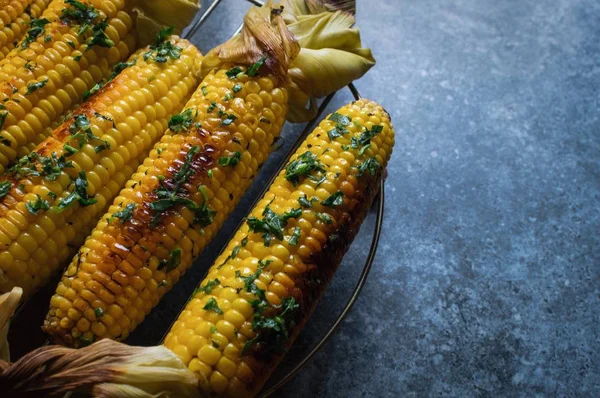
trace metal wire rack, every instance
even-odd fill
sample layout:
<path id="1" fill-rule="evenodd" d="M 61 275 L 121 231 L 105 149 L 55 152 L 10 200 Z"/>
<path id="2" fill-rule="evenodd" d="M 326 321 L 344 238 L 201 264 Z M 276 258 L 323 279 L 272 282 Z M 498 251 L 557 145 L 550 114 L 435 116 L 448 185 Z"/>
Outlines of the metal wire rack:
<path id="1" fill-rule="evenodd" d="M 360 273 L 350 296 L 340 312 L 326 331 L 309 350 L 303 353 L 300 358 L 294 358 L 291 369 L 287 371 L 276 380 L 271 380 L 260 394 L 261 398 L 272 396 L 295 377 L 300 371 L 329 340 L 341 324 L 350 311 L 359 296 L 371 269 L 378 245 L 381 232 L 384 212 L 384 184 L 382 183 L 379 194 L 374 203 L 375 221 L 369 249 Z M 251 208 L 256 204 L 265 193 L 290 156 L 294 153 L 321 118 L 336 93 L 333 93 L 323 99 L 318 108 L 318 112 L 314 119 L 308 122 L 303 130 L 295 139 L 293 144 L 287 152 L 273 174 L 265 184 L 263 189 L 254 199 Z M 222 0 L 213 0 L 182 36 L 187 39 L 194 37 L 198 31 L 222 2 Z M 347 86 L 355 100 L 361 99 L 360 93 L 352 83 Z M 241 0 L 253 5 L 262 6 L 263 2 L 256 0 Z M 23 306 L 20 306 L 13 320 L 18 317 Z M 244 24 L 241 24 L 234 34 L 238 34 Z M 49 344 L 47 340 L 44 345 Z M 240 224 L 233 231 L 237 230 Z"/>

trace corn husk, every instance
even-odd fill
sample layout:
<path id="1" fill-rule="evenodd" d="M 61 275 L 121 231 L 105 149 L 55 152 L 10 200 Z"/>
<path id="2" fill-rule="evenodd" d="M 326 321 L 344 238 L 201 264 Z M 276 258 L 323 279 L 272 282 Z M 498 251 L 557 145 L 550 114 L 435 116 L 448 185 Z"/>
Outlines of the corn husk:
<path id="1" fill-rule="evenodd" d="M 251 65 L 266 55 L 265 71 L 273 74 L 287 83 L 290 101 L 290 110 L 287 119 L 293 122 L 304 122 L 313 118 L 317 113 L 316 99 L 334 92 L 365 74 L 375 63 L 370 50 L 362 47 L 359 30 L 353 27 L 355 20 L 351 13 L 343 10 L 352 10 L 355 2 L 346 0 L 284 0 L 280 2 L 269 0 L 262 8 L 254 7 L 247 13 L 241 33 L 209 52 L 203 60 L 202 75 L 206 76 L 210 71 L 224 64 L 236 64 Z"/>
<path id="2" fill-rule="evenodd" d="M 22 296 L 23 292 L 22 288 L 18 287 L 14 287 L 11 292 L 8 292 L 0 296 L 0 361 L 10 361 L 10 355 L 7 337 L 11 316 L 12 317 Z"/>
<path id="3" fill-rule="evenodd" d="M 200 8 L 201 0 L 138 0 L 133 8 L 136 13 L 136 29 L 140 46 L 144 46 L 153 41 L 160 29 L 166 26 L 172 26 L 175 28 L 174 33 L 179 34 L 193 19 Z"/>
<path id="4" fill-rule="evenodd" d="M 60 346 L 45 346 L 33 351 L 11 365 L 5 363 L 0 366 L 0 385 L 3 397 L 34 397 L 57 396 L 71 391 L 93 396 L 110 398 L 193 397 L 199 396 L 198 379 L 173 352 L 163 346 L 149 347 L 133 347 L 110 340 L 105 339 L 81 349 L 73 349 Z"/>

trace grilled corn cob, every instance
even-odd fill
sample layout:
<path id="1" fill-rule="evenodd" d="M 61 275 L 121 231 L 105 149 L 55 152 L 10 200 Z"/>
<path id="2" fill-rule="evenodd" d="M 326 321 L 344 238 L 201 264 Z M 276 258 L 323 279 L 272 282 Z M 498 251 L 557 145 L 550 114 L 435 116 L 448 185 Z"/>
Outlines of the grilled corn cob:
<path id="1" fill-rule="evenodd" d="M 26 33 L 29 27 L 30 22 L 37 19 L 47 7 L 51 0 L 0 0 L 0 61 L 11 50 L 16 46 L 18 42 Z"/>
<path id="2" fill-rule="evenodd" d="M 0 249 L 0 291 L 5 292 L 14 286 L 22 286 L 27 294 L 46 282 L 50 276 L 72 256 L 109 205 L 166 130 L 169 118 L 180 111 L 198 85 L 201 55 L 195 47 L 185 40 L 174 38 L 165 40 L 164 36 L 153 47 L 168 48 L 171 54 L 162 59 L 160 49 L 145 48 L 133 55 L 128 63 L 118 64 L 122 72 L 102 88 L 98 84 L 93 91 L 98 91 L 31 154 L 25 157 L 9 170 L 9 179 L 0 183 Z"/>
<path id="3" fill-rule="evenodd" d="M 109 76 L 113 65 L 127 58 L 136 46 L 132 32 L 132 18 L 126 6 L 129 2 L 121 0 L 90 0 L 84 3 L 76 0 L 53 0 L 38 20 L 31 21 L 29 30 L 16 48 L 0 61 L 0 174 L 15 159 L 27 154 L 52 131 L 51 124 L 59 119 L 61 115 L 81 100 L 85 92 L 101 79 Z"/>
<path id="4" fill-rule="evenodd" d="M 244 69 L 238 67 L 219 70 L 208 75 L 181 114 L 170 122 L 171 128 L 151 152 L 149 157 L 128 182 L 67 269 L 50 303 L 51 307 L 44 328 L 58 341 L 67 345 L 80 346 L 100 338 L 124 339 L 171 288 L 218 230 L 250 184 L 258 169 L 270 152 L 270 146 L 281 131 L 287 110 L 287 92 L 273 76 L 251 77 L 244 73 Z M 116 219 L 115 214 L 130 214 L 125 222 Z M 228 78 L 229 71 L 235 71 L 235 79 Z"/>
<path id="5" fill-rule="evenodd" d="M 359 228 L 379 188 L 382 168 L 386 166 L 394 143 L 394 134 L 388 114 L 376 103 L 366 100 L 359 100 L 340 109 L 321 122 L 292 157 L 290 163 L 282 171 L 218 258 L 166 337 L 165 345 L 179 356 L 199 378 L 201 388 L 205 394 L 247 397 L 258 392 L 311 313 Z"/>

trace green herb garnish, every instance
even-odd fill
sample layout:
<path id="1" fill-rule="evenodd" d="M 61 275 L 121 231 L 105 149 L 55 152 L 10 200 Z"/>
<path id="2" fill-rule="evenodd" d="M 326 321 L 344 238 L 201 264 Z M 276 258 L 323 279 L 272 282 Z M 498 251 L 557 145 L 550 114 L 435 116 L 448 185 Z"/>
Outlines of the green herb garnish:
<path id="1" fill-rule="evenodd" d="M 12 187 L 12 183 L 9 181 L 2 181 L 4 182 L 0 182 L 0 199 L 1 199 L 8 195 L 9 192 Z"/>
<path id="2" fill-rule="evenodd" d="M 203 308 L 204 310 L 216 312 L 217 314 L 222 315 L 223 313 L 214 297 L 211 297 L 207 302 Z"/>
<path id="3" fill-rule="evenodd" d="M 262 213 L 263 219 L 261 220 L 256 217 L 250 217 L 246 220 L 251 232 L 262 233 L 265 246 L 269 246 L 272 239 L 274 237 L 280 240 L 284 240 L 283 230 L 287 224 L 287 221 L 291 218 L 297 218 L 301 216 L 302 212 L 301 208 L 294 209 L 281 215 L 274 213 L 267 205 Z"/>
<path id="4" fill-rule="evenodd" d="M 89 197 L 87 190 L 88 184 L 87 177 L 84 171 L 80 171 L 77 178 L 73 181 L 74 183 L 74 189 L 72 193 L 68 196 L 60 201 L 57 206 L 59 212 L 63 211 L 71 205 L 76 202 L 85 207 L 96 203 L 97 200 Z"/>
<path id="5" fill-rule="evenodd" d="M 232 154 L 228 156 L 224 157 L 220 157 L 218 160 L 218 164 L 225 167 L 226 166 L 230 166 L 235 167 L 239 162 L 241 158 L 241 154 L 238 150 Z"/>
<path id="6" fill-rule="evenodd" d="M 136 205 L 137 204 L 131 203 L 130 203 L 122 210 L 116 212 L 110 217 L 109 222 L 112 222 L 113 219 L 118 218 L 121 225 L 128 221 L 133 217 L 133 213 L 135 209 Z"/>
<path id="7" fill-rule="evenodd" d="M 295 186 L 299 184 L 301 177 L 305 177 L 314 172 L 325 172 L 324 165 L 317 160 L 317 156 L 308 150 L 296 159 L 290 162 L 286 167 L 285 179 L 291 182 Z"/>
<path id="8" fill-rule="evenodd" d="M 175 115 L 169 120 L 168 125 L 169 128 L 172 132 L 179 133 L 188 131 L 192 126 L 197 115 L 197 110 L 194 115 L 194 109 L 190 108 L 183 111 L 182 113 Z"/>
<path id="9" fill-rule="evenodd" d="M 343 204 L 343 196 L 344 196 L 342 191 L 337 191 L 321 202 L 322 205 L 329 207 L 335 207 L 339 206 Z"/>
<path id="10" fill-rule="evenodd" d="M 42 88 L 48 83 L 49 79 L 47 78 L 43 80 L 37 82 L 31 83 L 27 85 L 27 89 L 25 95 L 29 95 Z"/>
<path id="11" fill-rule="evenodd" d="M 179 266 L 181 262 L 182 249 L 178 248 L 171 251 L 169 258 L 161 260 L 158 266 L 158 270 L 165 268 L 165 272 L 169 272 L 175 269 Z"/>
<path id="12" fill-rule="evenodd" d="M 179 59 L 181 54 L 182 48 L 175 46 L 172 42 L 168 40 L 168 37 L 174 33 L 174 26 L 171 26 L 160 30 L 156 38 L 154 43 L 149 46 L 151 50 L 144 54 L 144 60 L 147 60 L 151 58 L 158 63 L 163 63 L 167 62 L 169 58 L 174 59 Z"/>
<path id="13" fill-rule="evenodd" d="M 44 211 L 48 210 L 50 206 L 48 201 L 42 200 L 40 196 L 36 195 L 37 199 L 34 201 L 29 201 L 25 203 L 26 209 L 32 214 L 37 215 L 40 210 L 44 210 Z"/>
<path id="14" fill-rule="evenodd" d="M 358 176 L 361 176 L 366 172 L 373 176 L 374 175 L 378 172 L 381 167 L 381 166 L 375 157 L 371 157 L 359 165 L 358 170 Z"/>
<path id="15" fill-rule="evenodd" d="M 208 280 L 206 284 L 203 286 L 201 286 L 194 290 L 193 295 L 195 295 L 198 293 L 203 293 L 208 294 L 212 293 L 213 289 L 221 283 L 219 279 L 218 278 L 213 280 Z"/>

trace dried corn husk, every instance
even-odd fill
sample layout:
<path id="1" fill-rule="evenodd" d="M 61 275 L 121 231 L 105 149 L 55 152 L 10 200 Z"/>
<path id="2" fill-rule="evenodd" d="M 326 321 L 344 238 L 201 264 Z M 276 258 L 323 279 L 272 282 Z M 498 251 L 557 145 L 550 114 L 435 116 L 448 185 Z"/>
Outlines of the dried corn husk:
<path id="1" fill-rule="evenodd" d="M 200 7 L 201 0 L 138 0 L 134 6 L 134 10 L 137 14 L 136 21 L 136 33 L 137 31 L 140 46 L 144 46 L 152 42 L 162 27 L 167 26 L 173 26 L 175 29 L 174 33 L 179 34 L 193 19 Z"/>
<path id="2" fill-rule="evenodd" d="M 353 27 L 355 20 L 353 15 L 339 9 L 350 10 L 355 3 L 347 0 L 308 0 L 284 0 L 278 3 L 270 0 L 262 8 L 254 7 L 247 13 L 241 33 L 208 53 L 203 61 L 202 72 L 203 76 L 223 64 L 228 63 L 251 65 L 266 55 L 265 69 L 280 78 L 288 84 L 290 107 L 288 119 L 293 122 L 303 122 L 315 117 L 317 109 L 316 99 L 334 92 L 366 73 L 375 63 L 370 50 L 362 47 L 359 30 Z"/>
<path id="3" fill-rule="evenodd" d="M 163 346 L 149 347 L 133 347 L 110 340 L 104 339 L 80 350 L 56 346 L 48 346 L 42 347 L 28 354 L 13 364 L 0 365 L 0 388 L 3 397 L 35 397 L 58 396 L 70 391 L 78 392 L 96 397 L 116 398 L 121 397 L 149 398 L 154 397 L 199 397 L 197 376 L 187 368 L 183 362 L 172 352 Z"/>
<path id="4" fill-rule="evenodd" d="M 21 287 L 14 287 L 11 292 L 6 293 L 0 296 L 0 361 L 10 361 L 10 355 L 7 337 L 10 320 L 21 298 L 23 291 Z"/>

